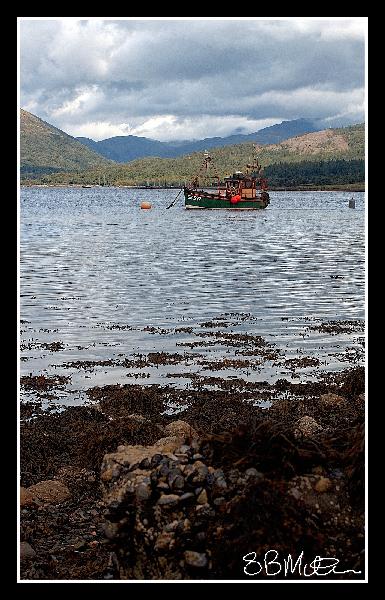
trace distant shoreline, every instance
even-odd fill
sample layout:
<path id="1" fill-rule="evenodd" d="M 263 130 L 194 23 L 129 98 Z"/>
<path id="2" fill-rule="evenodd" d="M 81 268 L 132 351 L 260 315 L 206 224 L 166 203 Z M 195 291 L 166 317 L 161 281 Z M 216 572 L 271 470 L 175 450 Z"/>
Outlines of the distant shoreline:
<path id="1" fill-rule="evenodd" d="M 325 185 L 321 186 L 307 186 L 307 185 L 291 187 L 270 187 L 268 191 L 337 191 L 360 192 L 365 192 L 365 184 L 358 184 Z M 46 188 L 83 188 L 84 186 L 80 184 L 25 184 L 21 183 L 19 187 Z M 180 187 L 152 187 L 117 185 L 105 186 L 105 187 L 112 187 L 148 191 L 163 189 L 173 191 L 181 189 Z M 104 187 L 104 186 L 96 186 L 89 185 L 84 189 Z"/>

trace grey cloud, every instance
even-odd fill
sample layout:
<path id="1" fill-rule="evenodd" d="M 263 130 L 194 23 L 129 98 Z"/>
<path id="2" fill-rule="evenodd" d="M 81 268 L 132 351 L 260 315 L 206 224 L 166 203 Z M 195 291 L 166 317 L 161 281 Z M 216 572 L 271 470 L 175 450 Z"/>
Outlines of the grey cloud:
<path id="1" fill-rule="evenodd" d="M 237 115 L 252 119 L 314 117 L 325 118 L 350 111 L 349 107 L 356 106 L 364 83 L 364 38 L 344 22 L 313 22 L 305 27 L 294 21 L 231 21 L 23 21 L 21 29 L 21 105 L 61 128 L 63 123 L 82 124 L 86 122 L 137 123 L 154 115 L 174 115 L 181 119 L 188 117 Z"/>

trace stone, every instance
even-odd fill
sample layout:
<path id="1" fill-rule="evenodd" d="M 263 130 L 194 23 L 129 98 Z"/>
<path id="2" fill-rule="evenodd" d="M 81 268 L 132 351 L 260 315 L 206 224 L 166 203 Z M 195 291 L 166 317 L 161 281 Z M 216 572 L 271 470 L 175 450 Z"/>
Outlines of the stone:
<path id="1" fill-rule="evenodd" d="M 320 465 L 318 465 L 312 468 L 312 473 L 316 475 L 322 475 L 324 472 L 324 468 Z"/>
<path id="2" fill-rule="evenodd" d="M 20 559 L 23 560 L 31 559 L 35 557 L 36 556 L 36 552 L 35 551 L 29 543 L 25 542 L 21 542 L 20 545 Z"/>
<path id="3" fill-rule="evenodd" d="M 135 491 L 136 497 L 138 501 L 142 502 L 148 500 L 151 496 L 152 491 L 150 485 L 145 483 L 141 483 L 136 487 Z"/>
<path id="4" fill-rule="evenodd" d="M 184 556 L 185 562 L 188 566 L 195 568 L 202 568 L 206 567 L 208 563 L 207 558 L 205 553 L 201 553 L 194 551 L 190 551 L 188 550 L 184 552 Z"/>
<path id="5" fill-rule="evenodd" d="M 172 453 L 176 451 L 180 445 L 181 437 L 177 436 L 168 436 L 158 440 L 154 445 L 157 449 L 163 453 Z"/>
<path id="6" fill-rule="evenodd" d="M 39 502 L 50 504 L 59 504 L 71 498 L 71 494 L 67 486 L 61 482 L 56 480 L 44 480 L 26 489 L 33 497 L 33 498 Z"/>
<path id="7" fill-rule="evenodd" d="M 207 493 L 205 489 L 203 489 L 197 498 L 197 503 L 201 505 L 206 504 L 208 501 Z"/>
<path id="8" fill-rule="evenodd" d="M 133 413 L 133 414 L 128 415 L 126 418 L 138 423 L 142 423 L 146 421 L 146 418 L 142 415 Z"/>
<path id="9" fill-rule="evenodd" d="M 297 500 L 301 497 L 301 493 L 299 489 L 297 488 L 293 488 L 289 490 L 289 493 Z"/>
<path id="10" fill-rule="evenodd" d="M 340 403 L 345 403 L 345 398 L 336 394 L 332 393 L 328 393 L 326 394 L 322 394 L 320 397 L 320 401 L 324 406 L 328 407 L 332 407 L 337 406 L 342 404 Z"/>
<path id="11" fill-rule="evenodd" d="M 197 453 L 193 455 L 192 458 L 195 462 L 197 460 L 202 460 L 204 458 L 202 454 Z"/>
<path id="12" fill-rule="evenodd" d="M 23 487 L 20 487 L 20 505 L 21 507 L 28 506 L 34 504 L 33 494 L 27 489 Z"/>
<path id="13" fill-rule="evenodd" d="M 191 481 L 195 484 L 203 483 L 206 479 L 208 474 L 208 469 L 206 465 L 200 461 L 199 460 L 194 463 L 194 469 L 192 473 Z"/>
<path id="14" fill-rule="evenodd" d="M 135 445 L 129 446 L 119 446 L 119 452 L 107 454 L 104 456 L 101 468 L 101 477 L 102 481 L 107 482 L 111 480 L 113 474 L 108 471 L 114 468 L 118 463 L 132 469 L 136 464 L 138 468 L 140 464 L 148 464 L 146 458 L 149 462 L 152 469 L 156 466 L 164 459 L 163 453 L 167 453 L 171 452 L 180 446 L 180 441 L 171 443 L 169 438 L 163 438 L 154 445 L 150 446 Z"/>
<path id="15" fill-rule="evenodd" d="M 195 496 L 194 493 L 188 492 L 187 492 L 180 496 L 180 502 L 184 502 L 192 499 L 196 497 Z"/>
<path id="16" fill-rule="evenodd" d="M 262 479 L 263 479 L 263 474 L 256 469 L 254 468 L 250 468 L 245 471 L 245 475 L 247 479 L 257 480 Z"/>
<path id="17" fill-rule="evenodd" d="M 159 535 L 158 536 L 154 546 L 155 551 L 159 552 L 163 552 L 168 550 L 171 549 L 174 544 L 175 533 L 171 532 L 163 532 Z"/>
<path id="18" fill-rule="evenodd" d="M 332 482 L 329 478 L 323 477 L 321 476 L 317 482 L 314 486 L 314 489 L 318 492 L 322 493 L 326 492 L 330 490 L 332 486 Z"/>
<path id="19" fill-rule="evenodd" d="M 225 504 L 226 502 L 225 498 L 223 497 L 219 497 L 214 500 L 214 504 L 217 506 L 221 506 Z"/>
<path id="20" fill-rule="evenodd" d="M 307 415 L 300 418 L 296 423 L 294 431 L 295 438 L 299 438 L 303 437 L 308 438 L 315 436 L 314 435 L 322 430 L 322 428 L 313 417 Z"/>
<path id="21" fill-rule="evenodd" d="M 191 427 L 191 425 L 186 422 L 181 420 L 177 420 L 170 423 L 165 427 L 166 434 L 173 436 L 177 436 L 185 438 L 190 438 L 197 439 L 198 435 L 196 431 Z"/>
<path id="22" fill-rule="evenodd" d="M 179 501 L 179 496 L 172 494 L 167 495 L 165 494 L 160 497 L 157 502 L 158 505 L 169 508 L 173 507 L 177 505 Z"/>

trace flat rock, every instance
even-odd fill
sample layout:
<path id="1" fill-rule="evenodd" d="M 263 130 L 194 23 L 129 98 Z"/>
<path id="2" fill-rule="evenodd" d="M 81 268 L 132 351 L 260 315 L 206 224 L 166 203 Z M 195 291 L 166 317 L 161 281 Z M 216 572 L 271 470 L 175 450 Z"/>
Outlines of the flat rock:
<path id="1" fill-rule="evenodd" d="M 71 498 L 71 494 L 67 486 L 60 481 L 54 480 L 45 480 L 27 488 L 27 492 L 37 501 L 49 504 L 59 504 Z"/>

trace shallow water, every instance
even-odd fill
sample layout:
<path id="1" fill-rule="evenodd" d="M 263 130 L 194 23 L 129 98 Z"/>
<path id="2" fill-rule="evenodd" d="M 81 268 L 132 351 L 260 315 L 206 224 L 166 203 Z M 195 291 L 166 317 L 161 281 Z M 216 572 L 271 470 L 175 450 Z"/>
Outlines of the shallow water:
<path id="1" fill-rule="evenodd" d="M 262 336 L 279 347 L 287 358 L 298 355 L 317 356 L 321 361 L 321 368 L 336 369 L 347 368 L 347 355 L 357 353 L 356 362 L 362 362 L 363 333 L 354 332 L 336 335 L 309 330 L 309 325 L 334 320 L 364 320 L 364 193 L 355 193 L 356 210 L 347 208 L 352 192 L 270 192 L 271 203 L 266 210 L 245 212 L 217 211 L 185 211 L 181 200 L 171 210 L 165 208 L 176 196 L 176 190 L 135 190 L 124 188 L 22 188 L 20 206 L 20 312 L 22 333 L 21 374 L 60 373 L 73 376 L 67 391 L 83 390 L 94 385 L 122 382 L 189 384 L 188 378 L 167 379 L 167 373 L 195 370 L 195 364 L 147 368 L 142 372 L 150 377 L 135 380 L 126 377 L 139 371 L 115 365 L 88 370 L 66 369 L 61 366 L 71 361 L 101 361 L 151 352 L 207 353 L 207 347 L 190 348 L 182 345 L 196 339 L 194 333 L 211 330 L 200 326 L 205 322 L 225 316 L 230 325 L 224 331 L 245 332 Z M 247 375 L 251 380 L 282 377 L 283 370 L 273 366 L 271 362 Z M 217 346 L 208 349 L 215 358 L 234 355 L 235 348 Z M 60 401 L 82 403 L 83 397 L 80 391 L 76 396 L 63 393 Z M 56 353 L 40 345 L 60 341 L 64 347 Z M 152 202 L 153 210 L 139 210 L 143 199 Z M 174 332 L 179 327 L 193 327 L 193 333 Z M 230 370 L 220 376 L 239 376 L 239 370 Z M 146 326 L 159 328 L 156 332 L 142 331 Z"/>

